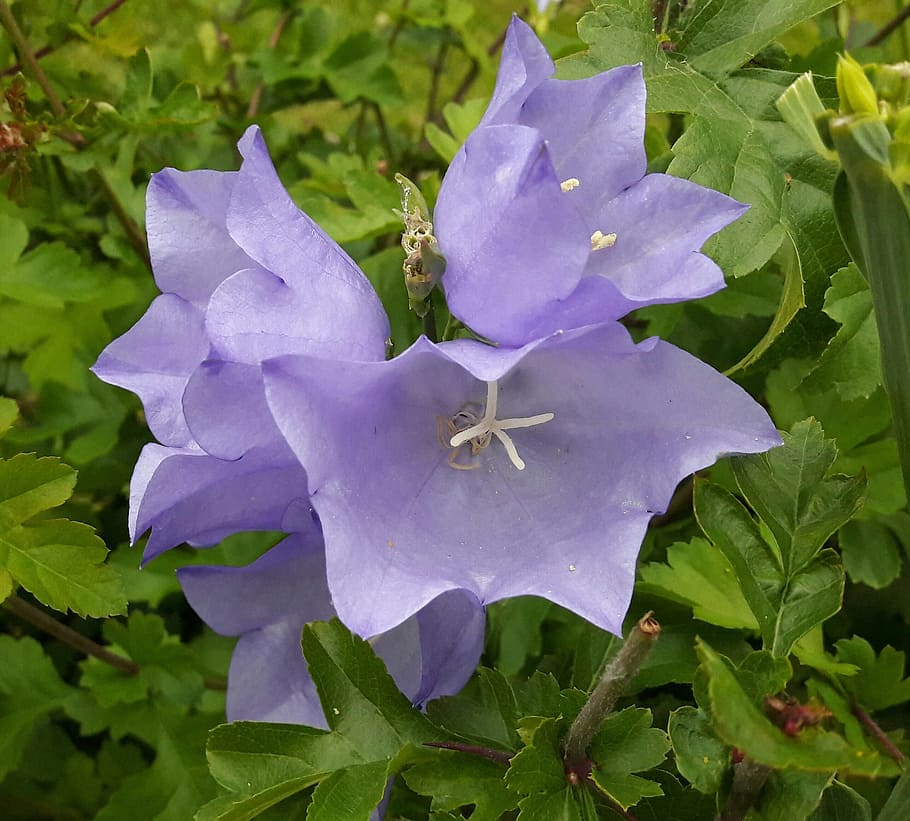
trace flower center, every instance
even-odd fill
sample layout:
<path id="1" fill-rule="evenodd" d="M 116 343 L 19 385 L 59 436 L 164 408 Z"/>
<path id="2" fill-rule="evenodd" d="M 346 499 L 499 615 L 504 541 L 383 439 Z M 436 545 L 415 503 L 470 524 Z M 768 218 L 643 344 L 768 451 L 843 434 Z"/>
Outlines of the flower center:
<path id="1" fill-rule="evenodd" d="M 497 419 L 498 382 L 487 382 L 487 393 L 486 406 L 482 416 L 478 419 L 477 415 L 469 406 L 445 421 L 447 430 L 451 435 L 447 444 L 454 449 L 448 461 L 451 466 L 458 469 L 473 469 L 477 464 L 465 465 L 455 461 L 459 449 L 462 445 L 470 443 L 473 456 L 488 447 L 494 436 L 501 442 L 513 465 L 519 470 L 524 470 L 526 465 L 519 455 L 513 441 L 506 431 L 511 429 L 532 427 L 551 421 L 556 414 L 550 412 L 522 418 Z M 442 424 L 440 424 L 440 439 L 442 439 Z"/>

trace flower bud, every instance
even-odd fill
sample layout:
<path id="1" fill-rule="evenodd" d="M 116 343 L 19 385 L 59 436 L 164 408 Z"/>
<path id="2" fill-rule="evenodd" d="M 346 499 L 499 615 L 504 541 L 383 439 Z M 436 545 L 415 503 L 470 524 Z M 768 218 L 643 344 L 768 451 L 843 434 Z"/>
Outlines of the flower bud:
<path id="1" fill-rule="evenodd" d="M 866 114 L 875 115 L 879 114 L 878 100 L 874 88 L 865 74 L 861 65 L 849 55 L 839 56 L 836 77 L 837 87 L 840 99 L 840 109 L 842 114 Z"/>

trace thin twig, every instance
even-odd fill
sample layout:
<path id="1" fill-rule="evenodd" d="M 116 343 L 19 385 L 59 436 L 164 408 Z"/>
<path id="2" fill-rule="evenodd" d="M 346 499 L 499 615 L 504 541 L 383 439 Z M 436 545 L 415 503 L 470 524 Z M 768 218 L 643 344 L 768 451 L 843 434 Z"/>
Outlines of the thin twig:
<path id="1" fill-rule="evenodd" d="M 465 96 L 479 74 L 479 63 L 472 59 L 471 66 L 462 81 L 452 98 L 453 102 L 459 103 L 462 102 Z M 488 47 L 487 52 L 488 56 L 492 57 L 503 47 L 507 33 L 507 29 L 502 31 L 493 43 Z M 522 11 L 518 12 L 518 16 L 523 18 L 527 17 L 528 12 L 528 8 L 524 7 Z"/>
<path id="2" fill-rule="evenodd" d="M 391 164 L 393 164 L 394 154 L 389 132 L 385 119 L 380 106 L 375 102 L 370 104 L 375 114 L 379 130 L 380 140 L 384 151 L 386 155 L 385 159 Z"/>
<path id="3" fill-rule="evenodd" d="M 764 786 L 772 772 L 771 768 L 753 761 L 747 757 L 733 766 L 733 781 L 729 797 L 721 811 L 716 817 L 716 821 L 743 821 L 756 802 Z"/>
<path id="4" fill-rule="evenodd" d="M 874 34 L 864 45 L 866 47 L 878 45 L 900 27 L 903 22 L 910 16 L 910 4 L 899 11 L 896 16 Z"/>
<path id="5" fill-rule="evenodd" d="M 15 615 L 22 620 L 47 633 L 59 641 L 73 648 L 87 656 L 93 657 L 115 668 L 127 675 L 134 676 L 140 673 L 142 667 L 136 662 L 114 653 L 56 619 L 42 610 L 16 596 L 11 596 L 2 603 L 2 607 Z M 225 678 L 218 676 L 203 676 L 203 684 L 205 688 L 215 690 L 225 690 L 227 685 Z"/>
<path id="6" fill-rule="evenodd" d="M 0 23 L 7 32 L 13 42 L 22 62 L 27 66 L 42 89 L 55 115 L 59 118 L 65 118 L 66 110 L 43 71 L 5 0 L 0 0 Z"/>
<path id="7" fill-rule="evenodd" d="M 858 703 L 853 703 L 851 707 L 852 714 L 857 718 L 867 731 L 871 735 L 881 744 L 889 756 L 899 763 L 903 763 L 906 758 L 902 752 L 892 741 L 873 718 Z"/>
<path id="8" fill-rule="evenodd" d="M 388 41 L 388 49 L 391 53 L 394 49 L 398 38 L 405 25 L 405 14 L 409 6 L 410 0 L 402 0 L 401 8 L 398 14 L 395 26 L 394 26 Z"/>
<path id="9" fill-rule="evenodd" d="M 94 15 L 89 22 L 90 27 L 95 27 L 107 17 L 123 5 L 127 0 L 117 0 Z M 58 47 L 75 39 L 76 35 L 72 33 L 67 33 L 62 42 L 56 46 L 48 44 L 34 52 L 34 57 L 39 60 L 55 51 Z M 0 77 L 14 75 L 22 70 L 22 63 L 17 63 L 12 66 L 0 72 Z"/>
<path id="10" fill-rule="evenodd" d="M 437 101 L 440 81 L 448 49 L 448 43 L 443 40 L 431 67 L 430 87 L 428 96 L 426 116 L 425 118 L 426 122 L 436 122 L 439 126 L 442 121 L 441 113 L 436 111 Z"/>
<path id="11" fill-rule="evenodd" d="M 116 193 L 101 170 L 96 167 L 92 171 L 107 198 L 116 217 L 125 231 L 128 241 L 148 268 L 152 269 L 147 243 L 142 231 L 138 225 L 126 211 Z"/>
<path id="12" fill-rule="evenodd" d="M 270 36 L 268 43 L 268 48 L 274 50 L 277 46 L 282 34 L 288 23 L 294 15 L 294 9 L 289 9 L 280 18 Z M 253 119 L 257 116 L 264 88 L 264 83 L 261 79 L 257 84 L 251 96 L 246 115 L 248 119 Z"/>
<path id="13" fill-rule="evenodd" d="M 4 601 L 2 606 L 23 620 L 51 635 L 58 640 L 89 656 L 96 658 L 128 675 L 137 675 L 140 671 L 139 664 L 110 651 L 41 610 L 18 597 L 12 596 Z"/>
<path id="14" fill-rule="evenodd" d="M 442 749 L 446 749 L 480 756 L 501 764 L 508 766 L 512 756 L 508 753 L 477 745 L 471 745 L 458 742 L 424 742 L 424 746 Z"/>

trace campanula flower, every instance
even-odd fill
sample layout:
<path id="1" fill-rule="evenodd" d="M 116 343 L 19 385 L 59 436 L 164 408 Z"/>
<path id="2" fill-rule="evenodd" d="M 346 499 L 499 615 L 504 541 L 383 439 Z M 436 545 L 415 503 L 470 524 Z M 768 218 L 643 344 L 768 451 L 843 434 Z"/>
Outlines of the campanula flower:
<path id="1" fill-rule="evenodd" d="M 324 547 L 317 523 L 280 542 L 253 563 L 243 567 L 186 566 L 177 573 L 190 605 L 211 628 L 224 635 L 240 637 L 235 647 L 228 676 L 227 720 L 275 721 L 327 728 L 316 690 L 301 652 L 300 639 L 303 626 L 310 621 L 331 619 L 335 614 L 325 577 Z M 437 697 L 458 693 L 477 666 L 483 645 L 485 619 L 477 599 L 459 590 L 444 594 L 391 631 L 369 640 L 403 693 L 418 707 Z"/>
<path id="2" fill-rule="evenodd" d="M 621 66 L 578 81 L 554 80 L 555 65 L 530 27 L 515 16 L 509 28 L 494 93 L 480 124 L 457 154 L 443 180 L 435 210 L 435 236 L 448 263 L 443 282 L 450 310 L 476 332 L 499 343 L 518 346 L 555 331 L 615 319 L 638 307 L 703 297 L 723 287 L 725 278 L 717 265 L 699 251 L 705 240 L 742 214 L 747 207 L 720 193 L 667 174 L 648 174 L 644 144 L 646 90 L 640 66 Z"/>

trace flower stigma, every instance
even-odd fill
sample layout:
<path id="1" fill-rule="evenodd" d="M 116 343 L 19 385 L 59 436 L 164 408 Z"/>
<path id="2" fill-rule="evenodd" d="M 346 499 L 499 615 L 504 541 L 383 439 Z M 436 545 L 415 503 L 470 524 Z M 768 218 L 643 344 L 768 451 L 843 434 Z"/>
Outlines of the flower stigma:
<path id="1" fill-rule="evenodd" d="M 596 251 L 611 247 L 616 243 L 617 237 L 616 233 L 603 234 L 599 229 L 591 235 L 591 250 Z"/>
<path id="2" fill-rule="evenodd" d="M 487 382 L 487 393 L 486 406 L 482 416 L 478 417 L 477 412 L 469 405 L 449 419 L 437 417 L 440 441 L 444 442 L 445 433 L 449 433 L 448 446 L 452 448 L 448 461 L 451 467 L 461 470 L 469 470 L 480 466 L 477 462 L 466 464 L 457 461 L 459 450 L 463 444 L 470 443 L 472 455 L 477 455 L 491 443 L 493 437 L 497 438 L 502 444 L 513 465 L 519 470 L 524 470 L 526 465 L 519 455 L 516 446 L 506 431 L 511 429 L 532 427 L 551 421 L 556 415 L 550 412 L 527 417 L 503 419 L 496 419 L 498 399 L 498 381 Z"/>

